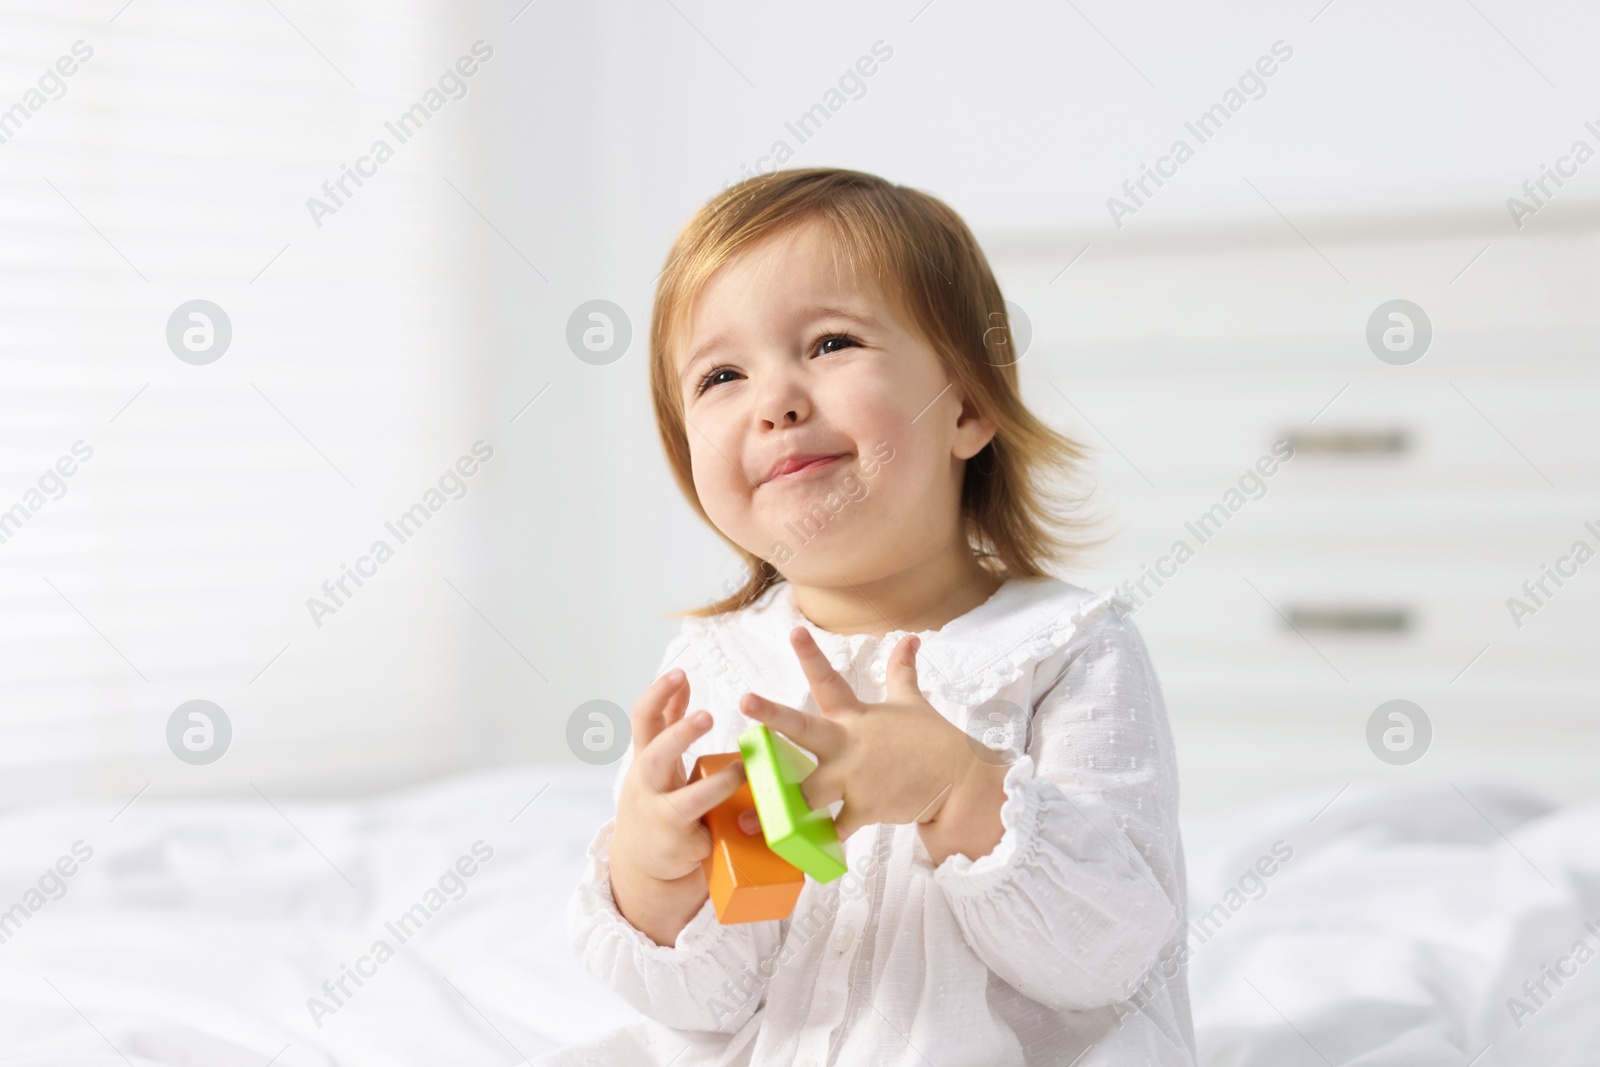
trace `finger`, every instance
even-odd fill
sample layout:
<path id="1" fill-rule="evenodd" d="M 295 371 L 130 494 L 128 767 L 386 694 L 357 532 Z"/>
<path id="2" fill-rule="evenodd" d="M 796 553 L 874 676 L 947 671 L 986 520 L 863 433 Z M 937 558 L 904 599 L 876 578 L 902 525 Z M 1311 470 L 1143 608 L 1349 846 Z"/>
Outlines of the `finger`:
<path id="1" fill-rule="evenodd" d="M 840 811 L 835 820 L 836 829 L 841 842 L 845 841 L 858 830 L 867 823 L 858 820 L 851 806 L 847 804 Z"/>
<path id="2" fill-rule="evenodd" d="M 675 774 L 681 774 L 683 757 L 689 746 L 710 728 L 713 720 L 709 712 L 702 709 L 688 715 L 664 729 L 637 754 L 636 761 L 647 782 L 659 791 L 676 788 Z"/>
<path id="3" fill-rule="evenodd" d="M 753 693 L 746 693 L 740 700 L 740 710 L 749 717 L 774 729 L 813 754 L 821 761 L 838 753 L 844 742 L 844 727 L 819 715 L 811 715 L 761 697 Z"/>
<path id="4" fill-rule="evenodd" d="M 914 701 L 922 698 L 917 672 L 916 657 L 920 647 L 920 638 L 914 634 L 902 639 L 891 655 L 886 674 L 886 692 L 889 699 L 899 702 Z"/>
<path id="5" fill-rule="evenodd" d="M 660 717 L 661 731 L 681 721 L 688 709 L 691 693 L 689 684 L 683 684 L 675 687 L 671 690 L 665 703 L 662 708 Z"/>
<path id="6" fill-rule="evenodd" d="M 838 768 L 837 763 L 823 763 L 800 783 L 802 797 L 808 807 L 814 810 L 822 810 L 835 802 L 844 798 L 844 774 Z"/>
<path id="7" fill-rule="evenodd" d="M 806 627 L 796 626 L 790 635 L 791 641 L 819 708 L 825 714 L 852 710 L 858 707 L 859 702 L 848 681 L 835 670 Z"/>
<path id="8" fill-rule="evenodd" d="M 663 709 L 661 717 L 663 730 L 681 720 L 687 711 L 691 694 L 689 685 L 685 684 L 674 688 L 671 693 Z"/>
<path id="9" fill-rule="evenodd" d="M 749 836 L 759 835 L 763 833 L 758 812 L 754 809 L 748 809 L 741 812 L 738 818 L 738 824 L 741 831 Z"/>
<path id="10" fill-rule="evenodd" d="M 677 811 L 686 819 L 697 820 L 733 795 L 745 781 L 745 769 L 742 760 L 734 760 L 727 766 L 711 775 L 665 794 Z"/>
<path id="11" fill-rule="evenodd" d="M 636 751 L 642 751 L 668 724 L 665 720 L 664 713 L 674 699 L 678 698 L 678 691 L 683 690 L 681 700 L 687 702 L 687 676 L 681 669 L 673 668 L 657 678 L 642 693 L 631 712 L 632 740 Z"/>

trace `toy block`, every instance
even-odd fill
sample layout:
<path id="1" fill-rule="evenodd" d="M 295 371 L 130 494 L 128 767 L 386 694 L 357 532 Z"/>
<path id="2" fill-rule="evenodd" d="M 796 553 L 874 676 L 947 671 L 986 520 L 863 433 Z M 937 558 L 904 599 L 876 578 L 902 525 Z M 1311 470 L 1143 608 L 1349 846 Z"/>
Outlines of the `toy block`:
<path id="1" fill-rule="evenodd" d="M 717 920 L 724 925 L 787 918 L 792 913 L 805 881 L 804 873 L 771 851 L 761 835 L 746 834 L 738 825 L 740 814 L 755 807 L 748 781 L 729 798 L 705 815 L 704 821 L 712 837 L 712 853 L 703 862 Z M 690 774 L 691 782 L 709 776 L 742 757 L 738 752 L 701 755 Z"/>
<path id="2" fill-rule="evenodd" d="M 848 869 L 833 817 L 825 810 L 812 810 L 806 804 L 799 784 L 815 769 L 816 763 L 786 738 L 761 723 L 739 734 L 738 740 L 749 785 L 767 844 L 775 854 L 823 884 L 842 876 Z"/>

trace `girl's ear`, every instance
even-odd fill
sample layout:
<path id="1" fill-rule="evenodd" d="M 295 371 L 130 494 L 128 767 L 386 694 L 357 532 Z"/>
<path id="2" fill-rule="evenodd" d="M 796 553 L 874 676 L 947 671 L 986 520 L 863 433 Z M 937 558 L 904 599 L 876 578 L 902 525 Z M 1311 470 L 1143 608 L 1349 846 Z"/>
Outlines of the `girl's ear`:
<path id="1" fill-rule="evenodd" d="M 966 460 L 980 452 L 991 440 L 997 431 L 997 426 L 993 421 L 981 414 L 971 400 L 963 396 L 955 430 L 955 436 L 952 446 L 952 453 L 955 458 Z"/>

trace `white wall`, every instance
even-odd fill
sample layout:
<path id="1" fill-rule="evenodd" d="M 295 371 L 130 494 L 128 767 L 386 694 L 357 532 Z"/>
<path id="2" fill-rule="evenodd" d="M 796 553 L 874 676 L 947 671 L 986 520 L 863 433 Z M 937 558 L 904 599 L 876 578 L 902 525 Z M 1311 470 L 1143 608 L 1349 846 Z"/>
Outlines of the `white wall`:
<path id="1" fill-rule="evenodd" d="M 1100 448 L 1103 495 L 1123 533 L 1080 580 L 1111 584 L 1138 577 L 1183 538 L 1195 551 L 1138 611 L 1165 685 L 1192 809 L 1226 807 L 1271 791 L 1377 777 L 1500 775 L 1567 799 L 1595 795 L 1589 754 L 1597 737 L 1600 664 L 1593 655 L 1600 586 L 1582 571 L 1535 615 L 1516 622 L 1505 602 L 1580 537 L 1597 542 L 1582 524 L 1600 519 L 1594 492 L 1600 470 L 1600 362 L 1593 357 L 1594 300 L 1551 301 L 1552 292 L 1595 292 L 1598 236 L 1590 227 L 1502 242 L 1486 227 L 1386 243 L 1328 226 L 1318 231 L 1318 245 L 1352 280 L 1322 285 L 1327 268 L 1297 237 L 1248 241 L 1220 232 L 1209 245 L 1084 259 L 1073 271 L 1070 294 L 1053 294 L 1049 281 L 1078 235 L 1063 238 L 1054 257 L 1033 237 L 1005 265 L 1009 292 L 1032 313 L 1036 338 L 1025 376 L 1038 408 Z M 1399 432 L 1409 444 L 1400 455 L 1296 455 L 1204 545 L 1184 526 L 1213 505 L 1282 434 L 1309 431 Z M 1390 769 L 1373 759 L 1363 740 L 1366 720 L 1379 704 L 1398 697 L 1420 704 L 1434 723 L 1434 746 L 1417 765 Z M 1399 294 L 1427 309 L 1436 332 L 1431 350 L 1413 366 L 1389 366 L 1373 357 L 1362 334 L 1370 309 Z M 1404 610 L 1411 623 L 1404 633 L 1295 633 L 1277 616 L 1297 605 Z M 1449 279 L 1487 242 L 1492 249 L 1453 286 Z"/>
<path id="2" fill-rule="evenodd" d="M 1306 459 L 1140 615 L 1162 670 L 1185 755 L 1185 802 L 1198 810 L 1230 805 L 1274 789 L 1382 775 L 1503 771 L 1570 798 L 1592 789 L 1572 743 L 1593 740 L 1596 685 L 1582 642 L 1594 605 L 1580 589 L 1522 632 L 1512 628 L 1503 601 L 1563 542 L 1593 496 L 1593 360 L 1595 175 L 1584 171 L 1521 231 L 1514 227 L 1504 200 L 1581 135 L 1589 66 L 1577 44 L 1594 14 L 1568 6 L 1531 24 L 1510 9 L 1415 6 L 1166 6 L 1158 19 L 1105 5 L 1032 5 L 998 10 L 934 2 L 868 10 L 836 4 L 778 26 L 731 5 L 666 6 L 614 5 L 600 32 L 607 89 L 584 147 L 606 163 L 599 288 L 646 322 L 650 282 L 676 229 L 706 197 L 785 140 L 797 165 L 847 165 L 880 173 L 945 196 L 981 234 L 1009 293 L 1030 311 L 1038 340 L 1025 377 L 1031 403 L 1102 448 L 1102 495 L 1125 533 L 1078 581 L 1131 577 L 1191 510 L 1212 502 L 1278 431 L 1301 426 L 1349 381 L 1319 425 L 1404 426 L 1416 444 L 1406 459 L 1371 469 Z M 575 365 L 555 348 L 605 429 L 570 437 L 610 471 L 569 472 L 562 495 L 594 501 L 570 522 L 613 548 L 581 574 L 608 608 L 636 602 L 646 609 L 565 638 L 610 672 L 593 692 L 626 704 L 648 678 L 672 626 L 649 613 L 698 602 L 726 571 L 728 556 L 692 519 L 665 475 L 646 402 L 642 347 L 606 373 Z M 1120 229 L 1105 204 L 1280 39 L 1295 50 L 1254 98 Z M 1401 639 L 1317 637 L 1348 683 L 1270 615 L 1242 577 L 1281 600 L 1378 599 L 1410 605 L 1415 627 Z M 1366 751 L 1360 729 L 1377 702 L 1402 695 L 1432 709 L 1441 733 L 1429 763 L 1390 770 Z M 1381 365 L 1361 343 L 1366 315 L 1395 295 L 1417 300 L 1434 314 L 1435 352 L 1410 369 Z M 786 127 L 879 40 L 894 53 L 813 139 L 802 145 Z M 1156 484 L 1153 491 L 1053 391 L 1060 383 Z M 1558 485 L 1552 491 L 1449 384 L 1454 380 Z M 529 737 L 560 754 L 559 722 Z M 553 580 L 529 559 L 529 591 Z M 1049 282 L 1087 243 L 1092 249 L 1053 285 Z M 1492 647 L 1459 681 L 1451 680 L 1486 643 Z M 651 530 L 629 527 L 629 501 Z"/>
<path id="3" fill-rule="evenodd" d="M 566 759 L 566 714 L 592 697 L 630 705 L 675 627 L 664 612 L 704 601 L 734 562 L 670 483 L 650 415 L 643 363 L 652 284 L 674 233 L 702 201 L 785 139 L 797 165 L 849 165 L 935 192 L 968 218 L 1036 332 L 1024 375 L 1030 404 L 1101 448 L 1102 498 L 1123 536 L 1073 579 L 1092 584 L 1130 577 L 1282 430 L 1302 425 L 1346 384 L 1317 426 L 1406 427 L 1417 448 L 1385 467 L 1300 459 L 1139 615 L 1168 690 L 1191 810 L 1227 806 L 1278 788 L 1399 774 L 1505 772 L 1570 798 L 1593 788 L 1569 755 L 1594 737 L 1594 575 L 1585 574 L 1520 631 L 1503 605 L 1595 507 L 1594 229 L 1600 162 L 1587 165 L 1520 231 L 1504 201 L 1585 132 L 1596 76 L 1585 52 L 1598 16 L 1586 7 L 1354 3 L 979 7 L 943 0 L 766 11 L 730 3 L 419 3 L 400 11 L 287 3 L 244 26 L 141 2 L 94 27 L 98 58 L 0 154 L 12 235 L 47 217 L 51 242 L 7 259 L 15 310 L 35 303 L 101 332 L 6 331 L 8 503 L 60 449 L 149 380 L 151 388 L 110 430 L 102 463 L 0 555 L 0 581 L 66 658 L 6 674 L 7 723 L 46 723 L 54 753 L 7 769 L 11 802 L 80 791 L 354 791 L 483 763 Z M 318 630 L 303 600 L 478 437 L 493 442 L 497 458 L 370 587 Z M 478 38 L 496 57 L 348 209 L 314 229 L 302 200 Z M 1294 56 L 1119 229 L 1105 203 L 1280 40 Z M 1278 625 L 1244 578 L 1276 602 L 1387 597 L 1410 605 L 1419 625 L 1401 640 L 1313 638 L 1328 661 Z M 177 301 L 210 292 L 236 315 L 238 352 L 206 369 L 176 363 L 158 330 Z M 1389 770 L 1366 752 L 1359 728 L 1375 703 L 1394 695 L 1436 710 L 1437 749 L 1415 767 Z M 237 710 L 237 748 L 206 769 L 175 764 L 159 733 L 173 706 L 200 695 Z M 1372 307 L 1399 295 L 1424 305 L 1438 329 L 1432 352 L 1411 368 L 1379 364 L 1361 340 Z M 16 2 L 6 85 L 23 86 L 94 18 Z M 634 346 L 611 366 L 582 364 L 565 346 L 567 316 L 593 298 L 615 300 L 633 319 Z M 893 54 L 806 144 L 785 128 L 880 40 Z M 174 194 L 164 215 L 118 215 L 119 195 L 145 175 Z M 41 181 L 50 174 L 153 281 L 142 284 Z M 143 682 L 42 583 L 48 575 L 153 681 Z M 263 403 L 252 381 L 352 478 L 353 490 Z M 91 723 L 62 743 L 53 725 Z"/>
<path id="4" fill-rule="evenodd" d="M 384 132 L 384 123 L 417 99 L 479 34 L 439 3 L 220 9 L 208 4 L 157 4 L 89 11 L 34 4 L 7 4 L 6 108 L 79 40 L 93 55 L 0 149 L 4 205 L 4 506 L 23 499 L 40 474 L 81 438 L 94 457 L 0 549 L 5 628 L 0 789 L 7 804 L 87 791 L 111 796 L 308 783 L 339 790 L 460 765 L 465 701 L 461 655 L 471 637 L 445 575 L 470 591 L 483 556 L 471 519 L 497 474 L 491 466 L 332 616 L 315 623 L 306 602 L 364 552 L 479 436 L 498 438 L 486 424 L 482 237 L 446 177 L 472 191 L 479 165 L 471 118 L 497 68 L 489 64 L 407 144 Z M 201 768 L 179 763 L 168 749 L 164 729 L 176 706 L 198 698 L 221 705 L 236 735 L 224 760 Z M 218 304 L 232 324 L 232 345 L 209 365 L 181 362 L 167 346 L 168 316 L 194 297 Z M 306 201 L 384 135 L 397 152 L 318 225 Z"/>

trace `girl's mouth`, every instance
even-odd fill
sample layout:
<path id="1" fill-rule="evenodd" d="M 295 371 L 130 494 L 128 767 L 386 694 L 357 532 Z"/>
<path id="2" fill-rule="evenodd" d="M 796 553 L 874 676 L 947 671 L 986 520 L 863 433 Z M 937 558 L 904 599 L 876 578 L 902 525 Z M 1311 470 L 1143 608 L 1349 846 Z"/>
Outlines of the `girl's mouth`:
<path id="1" fill-rule="evenodd" d="M 769 482 L 788 481 L 808 476 L 812 473 L 829 467 L 844 457 L 840 454 L 819 456 L 794 456 L 783 461 L 774 468 L 768 480 Z"/>

